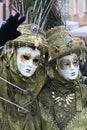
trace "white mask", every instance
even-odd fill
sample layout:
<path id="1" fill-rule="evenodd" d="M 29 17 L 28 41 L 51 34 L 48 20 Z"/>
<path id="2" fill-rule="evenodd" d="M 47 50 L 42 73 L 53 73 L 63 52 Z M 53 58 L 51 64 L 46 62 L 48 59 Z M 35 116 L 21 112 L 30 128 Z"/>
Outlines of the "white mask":
<path id="1" fill-rule="evenodd" d="M 40 58 L 40 51 L 37 49 L 33 50 L 32 48 L 28 47 L 20 47 L 19 49 L 18 47 L 17 56 L 17 66 L 19 71 L 23 76 L 28 77 L 32 76 L 35 72 L 39 64 Z"/>
<path id="2" fill-rule="evenodd" d="M 77 55 L 73 53 L 73 54 L 65 56 L 57 60 L 57 69 L 59 69 L 59 72 L 66 78 L 72 80 L 76 79 L 78 75 L 79 69 L 79 61 Z"/>

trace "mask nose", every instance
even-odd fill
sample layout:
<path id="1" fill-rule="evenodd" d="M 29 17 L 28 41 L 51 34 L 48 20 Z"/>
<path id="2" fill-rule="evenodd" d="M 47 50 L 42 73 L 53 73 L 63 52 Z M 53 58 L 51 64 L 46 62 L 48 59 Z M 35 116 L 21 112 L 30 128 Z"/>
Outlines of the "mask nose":
<path id="1" fill-rule="evenodd" d="M 71 65 L 70 70 L 74 70 L 75 68 L 75 67 L 71 62 Z"/>
<path id="2" fill-rule="evenodd" d="M 28 63 L 28 67 L 31 68 L 32 68 L 33 64 L 33 60 L 31 59 Z"/>

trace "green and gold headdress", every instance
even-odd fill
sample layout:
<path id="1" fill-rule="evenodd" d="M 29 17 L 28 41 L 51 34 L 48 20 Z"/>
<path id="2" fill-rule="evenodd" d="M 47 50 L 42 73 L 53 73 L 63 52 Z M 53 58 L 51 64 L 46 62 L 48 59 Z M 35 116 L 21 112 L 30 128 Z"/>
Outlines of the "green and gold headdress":
<path id="1" fill-rule="evenodd" d="M 50 54 L 50 58 L 54 59 L 53 60 L 57 58 L 60 58 L 66 55 L 68 55 L 72 53 L 76 53 L 79 57 L 81 54 L 82 53 L 83 53 L 85 49 L 85 45 L 83 41 L 79 38 L 76 37 L 74 38 L 71 36 L 65 27 L 66 26 L 57 26 L 47 31 L 46 36 L 47 36 L 47 40 L 49 48 Z"/>
<path id="2" fill-rule="evenodd" d="M 33 48 L 37 48 L 42 51 L 43 51 L 43 49 L 49 48 L 47 46 L 46 37 L 44 31 L 40 30 L 39 30 L 37 34 L 34 30 L 35 28 L 34 26 L 34 29 L 32 24 L 24 24 L 26 25 L 22 25 L 17 29 L 20 30 L 22 34 L 20 35 L 22 36 L 20 36 L 14 40 L 10 41 L 7 43 L 11 49 L 14 45 L 14 48 L 24 46 Z M 36 28 L 37 30 L 37 27 Z"/>

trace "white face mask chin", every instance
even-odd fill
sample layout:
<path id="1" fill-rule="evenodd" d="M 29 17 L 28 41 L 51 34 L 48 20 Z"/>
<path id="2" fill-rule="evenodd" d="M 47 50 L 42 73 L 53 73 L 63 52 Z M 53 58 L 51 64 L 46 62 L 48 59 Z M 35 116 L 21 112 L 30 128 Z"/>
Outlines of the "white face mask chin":
<path id="1" fill-rule="evenodd" d="M 77 78 L 79 70 L 79 61 L 77 55 L 73 53 L 73 54 L 65 56 L 64 57 L 57 60 L 57 67 L 60 73 L 66 78 L 70 80 L 73 80 Z"/>
<path id="2" fill-rule="evenodd" d="M 39 64 L 40 58 L 40 51 L 37 49 L 33 50 L 32 48 L 28 47 L 20 47 L 19 49 L 18 47 L 17 56 L 17 66 L 19 71 L 23 76 L 28 77 L 32 76 L 35 72 Z"/>

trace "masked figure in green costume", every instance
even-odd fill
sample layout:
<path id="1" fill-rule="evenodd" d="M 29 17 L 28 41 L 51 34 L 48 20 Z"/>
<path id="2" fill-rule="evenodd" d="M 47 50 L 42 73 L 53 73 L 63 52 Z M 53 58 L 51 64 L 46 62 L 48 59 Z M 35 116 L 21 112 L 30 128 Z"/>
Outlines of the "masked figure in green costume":
<path id="1" fill-rule="evenodd" d="M 46 80 L 47 76 L 44 66 L 46 60 L 46 56 L 44 55 L 48 53 L 48 46 L 46 42 L 46 37 L 44 32 L 46 19 L 55 0 L 31 0 L 29 5 L 30 6 L 28 11 L 29 17 L 29 24 L 27 25 L 23 25 L 18 28 L 17 29 L 17 33 L 20 32 L 21 36 L 18 35 L 19 37 L 13 40 L 14 39 L 8 39 L 12 41 L 7 42 L 4 48 L 1 52 L 0 63 L 0 85 L 1 89 L 0 94 L 0 130 L 42 130 L 42 124 L 40 116 L 40 113 L 37 100 L 38 95 L 40 92 Z M 20 20 L 19 18 L 17 25 L 19 25 Z"/>
<path id="2" fill-rule="evenodd" d="M 45 86 L 41 91 L 38 99 L 41 113 L 42 113 L 43 125 L 45 125 L 45 130 L 86 130 L 87 128 L 87 87 L 84 83 L 83 85 L 83 79 L 81 74 L 79 71 L 79 58 L 82 52 L 83 53 L 85 49 L 85 46 L 83 42 L 78 38 L 72 38 L 69 33 L 64 26 L 59 26 L 48 30 L 47 33 L 47 37 L 49 48 L 49 55 L 50 53 L 49 61 L 46 68 L 48 76 L 50 77 L 48 81 L 45 85 Z"/>
<path id="3" fill-rule="evenodd" d="M 36 99 L 46 79 L 46 74 L 44 68 L 45 53 L 47 49 L 46 41 L 44 32 L 39 30 L 38 34 L 37 32 L 36 34 L 36 27 L 33 25 L 22 25 L 17 29 L 23 34 L 14 40 L 7 42 L 4 49 L 3 49 L 1 53 L 0 64 L 0 103 L 0 129 L 3 130 L 38 130 L 41 128 L 40 123 L 38 108 L 37 104 Z"/>

